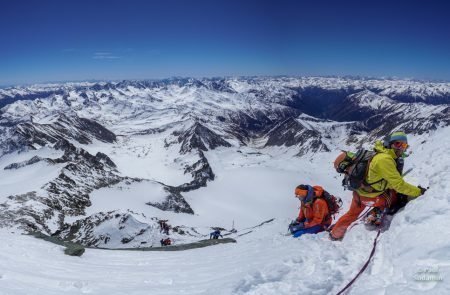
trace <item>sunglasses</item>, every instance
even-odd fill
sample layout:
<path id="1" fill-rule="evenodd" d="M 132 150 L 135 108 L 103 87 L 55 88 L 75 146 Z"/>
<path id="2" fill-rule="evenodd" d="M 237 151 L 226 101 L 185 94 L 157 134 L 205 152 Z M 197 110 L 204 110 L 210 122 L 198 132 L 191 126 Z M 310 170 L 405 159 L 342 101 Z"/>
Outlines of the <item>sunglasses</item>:
<path id="1" fill-rule="evenodd" d="M 394 142 L 393 145 L 395 149 L 400 149 L 405 150 L 407 149 L 409 145 L 407 143 L 403 142 L 399 142 L 401 141 L 397 142 Z"/>

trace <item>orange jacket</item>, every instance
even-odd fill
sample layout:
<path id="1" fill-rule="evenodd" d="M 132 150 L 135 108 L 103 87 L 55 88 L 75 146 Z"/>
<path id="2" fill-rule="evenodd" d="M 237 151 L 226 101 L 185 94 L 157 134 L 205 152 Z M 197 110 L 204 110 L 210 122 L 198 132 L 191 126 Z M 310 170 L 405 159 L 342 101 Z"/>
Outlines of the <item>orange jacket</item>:
<path id="1" fill-rule="evenodd" d="M 304 222 L 305 228 L 309 228 L 317 225 L 321 225 L 327 228 L 331 223 L 331 217 L 329 214 L 328 206 L 325 200 L 318 198 L 314 198 L 314 200 L 312 203 L 304 204 L 304 202 L 301 203 L 300 211 L 298 217 L 299 222 Z"/>

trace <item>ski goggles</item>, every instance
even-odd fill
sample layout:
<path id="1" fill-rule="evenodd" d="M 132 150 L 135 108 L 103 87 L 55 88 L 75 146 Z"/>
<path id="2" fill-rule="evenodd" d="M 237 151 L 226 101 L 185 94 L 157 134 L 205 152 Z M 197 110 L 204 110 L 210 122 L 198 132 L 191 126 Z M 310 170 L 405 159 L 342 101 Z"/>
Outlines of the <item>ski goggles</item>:
<path id="1" fill-rule="evenodd" d="M 395 149 L 407 150 L 405 149 L 407 149 L 409 145 L 405 142 L 397 141 L 398 142 L 394 142 L 393 145 Z"/>

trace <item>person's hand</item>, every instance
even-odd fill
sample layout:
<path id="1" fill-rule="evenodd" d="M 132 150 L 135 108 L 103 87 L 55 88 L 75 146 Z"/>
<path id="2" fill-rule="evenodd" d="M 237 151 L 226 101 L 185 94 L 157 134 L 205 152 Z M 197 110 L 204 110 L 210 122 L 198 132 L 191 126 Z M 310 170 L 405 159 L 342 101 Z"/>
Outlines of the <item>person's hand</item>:
<path id="1" fill-rule="evenodd" d="M 422 195 L 426 192 L 428 188 L 425 188 L 419 185 L 418 187 L 421 191 L 421 195 Z"/>
<path id="2" fill-rule="evenodd" d="M 294 225 L 299 228 L 304 228 L 304 222 L 295 222 L 295 224 Z"/>
<path id="3" fill-rule="evenodd" d="M 292 233 L 299 230 L 304 228 L 304 223 L 302 222 L 298 222 L 295 220 L 293 221 L 292 221 L 288 228 L 291 233 Z"/>
<path id="4" fill-rule="evenodd" d="M 289 231 L 292 233 L 294 233 L 300 230 L 305 228 L 305 226 L 303 222 L 297 222 L 295 223 L 291 223 L 289 226 Z"/>

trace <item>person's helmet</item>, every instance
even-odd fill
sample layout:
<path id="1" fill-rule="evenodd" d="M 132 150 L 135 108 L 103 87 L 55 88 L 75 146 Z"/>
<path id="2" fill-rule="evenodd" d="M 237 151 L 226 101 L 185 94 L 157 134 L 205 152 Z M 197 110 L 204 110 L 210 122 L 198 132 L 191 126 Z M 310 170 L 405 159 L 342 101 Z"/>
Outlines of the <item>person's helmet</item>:
<path id="1" fill-rule="evenodd" d="M 393 133 L 392 133 L 389 138 L 389 143 L 392 144 L 394 142 L 398 141 L 408 143 L 407 136 L 404 132 L 400 131 L 398 131 Z"/>
<path id="2" fill-rule="evenodd" d="M 405 149 L 408 147 L 408 143 L 407 136 L 404 132 L 400 131 L 396 131 L 398 132 L 393 132 L 392 134 L 385 138 L 384 146 L 387 148 L 390 148 L 393 143 L 398 143 L 398 149 Z"/>

